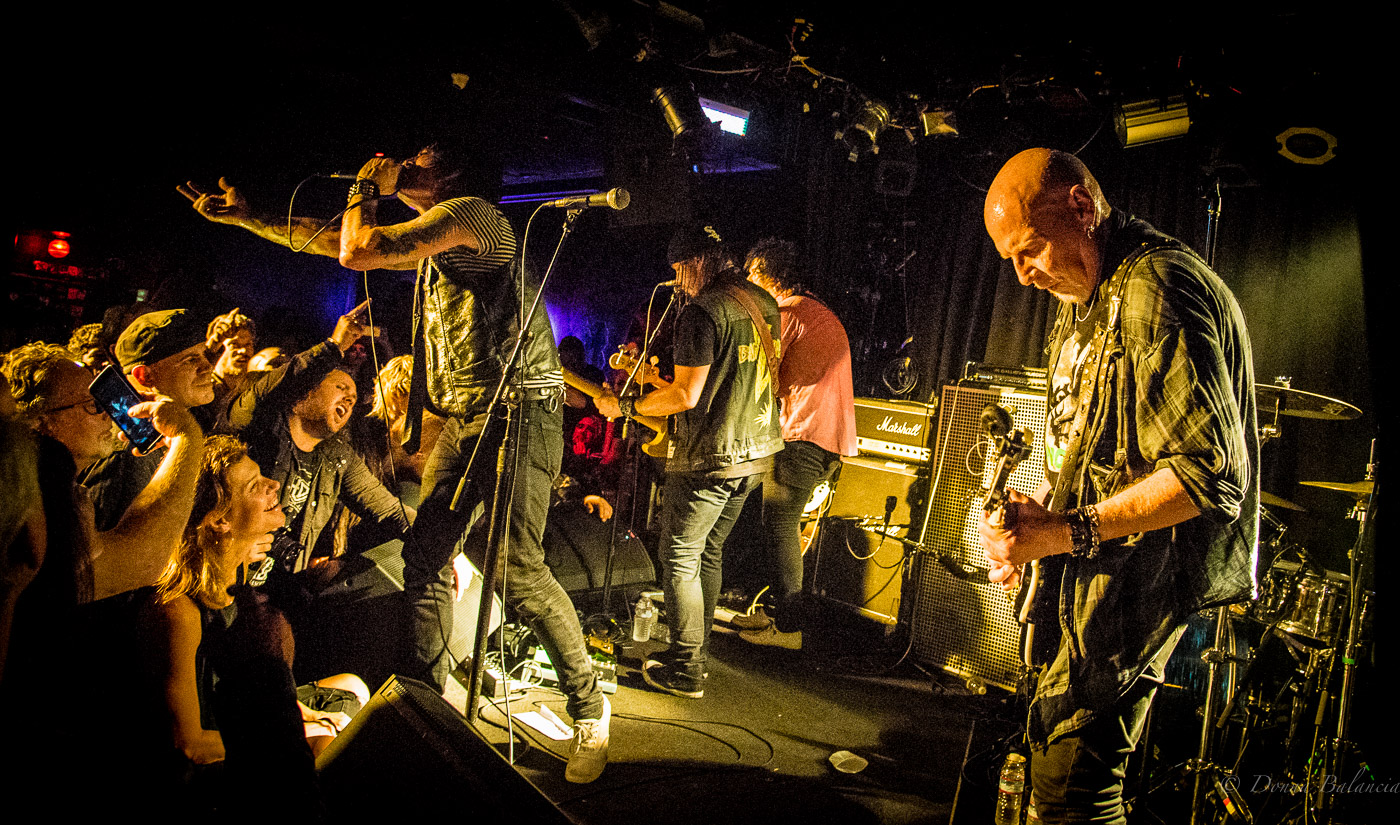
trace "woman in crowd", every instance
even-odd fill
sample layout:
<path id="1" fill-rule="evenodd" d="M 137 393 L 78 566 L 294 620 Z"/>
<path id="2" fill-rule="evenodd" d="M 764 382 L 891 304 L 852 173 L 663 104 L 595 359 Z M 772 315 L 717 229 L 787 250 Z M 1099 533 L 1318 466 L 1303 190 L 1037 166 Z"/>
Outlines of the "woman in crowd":
<path id="1" fill-rule="evenodd" d="M 173 555 L 144 614 L 156 672 L 163 686 L 173 744 L 197 765 L 223 760 L 224 744 L 213 717 L 214 672 L 204 646 L 226 631 L 232 620 L 230 590 L 242 567 L 265 558 L 272 544 L 272 533 L 286 523 L 279 502 L 277 482 L 265 478 L 242 444 L 228 435 L 209 438 L 197 487 L 194 508 L 177 552 Z M 316 753 L 325 747 L 370 696 L 364 682 L 352 674 L 340 674 L 296 689 L 307 739 Z"/>

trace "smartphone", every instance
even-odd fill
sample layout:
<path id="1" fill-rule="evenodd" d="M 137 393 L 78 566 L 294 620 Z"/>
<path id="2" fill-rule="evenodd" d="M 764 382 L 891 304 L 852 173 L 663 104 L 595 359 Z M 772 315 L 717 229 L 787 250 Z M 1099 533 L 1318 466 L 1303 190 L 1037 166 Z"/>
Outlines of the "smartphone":
<path id="1" fill-rule="evenodd" d="M 162 437 L 150 420 L 130 417 L 129 411 L 131 407 L 146 400 L 131 385 L 122 372 L 109 364 L 101 371 L 90 385 L 89 392 L 102 408 L 126 435 L 138 452 L 145 453 L 157 444 Z"/>

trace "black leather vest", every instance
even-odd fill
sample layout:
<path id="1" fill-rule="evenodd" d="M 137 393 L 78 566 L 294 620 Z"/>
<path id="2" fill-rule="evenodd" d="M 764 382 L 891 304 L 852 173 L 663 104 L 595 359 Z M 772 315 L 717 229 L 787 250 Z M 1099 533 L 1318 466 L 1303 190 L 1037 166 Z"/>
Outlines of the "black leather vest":
<path id="1" fill-rule="evenodd" d="M 482 412 L 495 389 L 519 327 L 521 262 L 519 256 L 494 271 L 472 275 L 447 270 L 434 255 L 420 263 L 415 289 L 413 365 L 405 446 L 417 446 L 422 409 L 426 408 L 445 416 L 468 418 Z M 543 304 L 533 317 L 523 359 L 524 379 L 537 379 L 560 369 L 555 339 Z M 527 272 L 523 299 L 527 309 L 538 291 L 538 282 Z"/>

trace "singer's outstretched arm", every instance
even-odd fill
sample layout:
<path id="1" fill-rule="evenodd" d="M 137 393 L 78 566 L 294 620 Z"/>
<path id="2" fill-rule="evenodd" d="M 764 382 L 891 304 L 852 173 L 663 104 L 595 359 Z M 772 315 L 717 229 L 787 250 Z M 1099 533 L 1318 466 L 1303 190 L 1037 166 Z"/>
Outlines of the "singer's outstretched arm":
<path id="1" fill-rule="evenodd" d="M 219 192 L 203 189 L 192 181 L 177 187 L 177 191 L 189 199 L 198 213 L 210 221 L 241 227 L 263 238 L 279 245 L 306 252 L 331 257 L 340 257 L 340 227 L 332 225 L 316 236 L 325 221 L 305 218 L 292 218 L 290 225 L 285 217 L 266 216 L 255 213 L 244 196 L 223 178 L 218 183 Z"/>

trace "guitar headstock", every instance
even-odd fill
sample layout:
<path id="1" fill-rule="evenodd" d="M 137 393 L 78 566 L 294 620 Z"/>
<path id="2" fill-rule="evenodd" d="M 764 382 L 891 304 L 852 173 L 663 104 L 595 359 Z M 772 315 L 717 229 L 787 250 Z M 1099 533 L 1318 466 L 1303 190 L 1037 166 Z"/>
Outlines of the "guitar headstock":
<path id="1" fill-rule="evenodd" d="M 620 345 L 618 351 L 609 357 L 608 364 L 612 369 L 625 371 L 630 373 L 637 365 L 636 353 L 629 349 L 628 345 Z M 642 384 L 650 384 L 654 386 L 664 386 L 667 382 L 661 378 L 657 364 L 659 359 L 653 355 L 643 366 L 638 373 L 637 381 Z"/>

